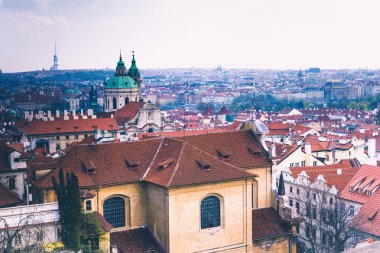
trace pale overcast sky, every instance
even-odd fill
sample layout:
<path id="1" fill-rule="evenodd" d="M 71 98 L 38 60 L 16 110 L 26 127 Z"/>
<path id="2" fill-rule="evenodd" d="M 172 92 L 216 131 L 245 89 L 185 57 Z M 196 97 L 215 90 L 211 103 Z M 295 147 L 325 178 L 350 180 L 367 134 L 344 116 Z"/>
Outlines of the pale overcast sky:
<path id="1" fill-rule="evenodd" d="M 215 0 L 72 0 L 0 0 L 0 68 L 5 72 L 11 72 L 47 69 L 51 66 L 55 40 L 58 48 L 59 68 L 63 69 L 90 68 L 114 68 L 121 48 L 125 61 L 129 63 L 132 50 L 136 50 L 137 67 L 144 68 L 193 67 L 215 67 L 219 64 L 227 68 L 240 68 L 303 69 L 311 67 L 332 68 L 380 68 L 380 14 L 380 0 L 233 0 L 229 1 Z"/>

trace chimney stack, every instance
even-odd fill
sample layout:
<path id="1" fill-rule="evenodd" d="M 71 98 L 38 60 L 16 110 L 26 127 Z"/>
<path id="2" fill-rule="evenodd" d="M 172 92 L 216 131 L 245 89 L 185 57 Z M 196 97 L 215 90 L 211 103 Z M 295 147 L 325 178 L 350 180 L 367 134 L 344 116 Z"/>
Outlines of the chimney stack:
<path id="1" fill-rule="evenodd" d="M 306 154 L 311 154 L 312 152 L 311 148 L 311 144 L 309 142 L 305 142 L 304 149 Z"/>
<path id="2" fill-rule="evenodd" d="M 272 159 L 274 157 L 276 157 L 276 147 L 274 143 L 272 143 L 270 147 L 270 151 Z"/>
<path id="3" fill-rule="evenodd" d="M 376 150 L 376 139 L 372 138 L 370 139 L 368 139 L 368 160 L 369 158 L 368 164 L 373 165 L 377 165 Z"/>
<path id="4" fill-rule="evenodd" d="M 68 120 L 69 119 L 67 110 L 64 110 L 64 120 Z"/>

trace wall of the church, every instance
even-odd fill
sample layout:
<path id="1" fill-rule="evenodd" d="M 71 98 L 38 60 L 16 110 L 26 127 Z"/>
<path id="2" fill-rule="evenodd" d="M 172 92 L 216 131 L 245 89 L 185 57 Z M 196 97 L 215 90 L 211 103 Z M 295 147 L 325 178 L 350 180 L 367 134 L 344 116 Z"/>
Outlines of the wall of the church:
<path id="1" fill-rule="evenodd" d="M 168 226 L 169 218 L 169 198 L 167 189 L 162 187 L 151 184 L 147 184 L 146 189 L 146 209 L 145 207 L 146 213 L 146 224 L 152 232 L 160 242 L 163 247 L 167 249 L 169 246 L 168 234 L 169 232 Z"/>
<path id="2" fill-rule="evenodd" d="M 245 170 L 247 171 L 254 174 L 259 175 L 256 179 L 257 183 L 257 191 L 253 193 L 257 195 L 256 199 L 257 197 L 258 202 L 256 206 L 254 207 L 261 208 L 272 207 L 272 200 L 273 196 L 272 191 L 272 185 L 271 168 L 269 165 L 268 167 L 264 167 L 252 168 Z"/>
<path id="3" fill-rule="evenodd" d="M 240 180 L 240 181 L 211 184 L 173 189 L 169 189 L 169 253 L 176 252 L 214 252 L 219 251 L 228 252 L 233 249 L 231 252 L 238 252 L 246 248 L 246 246 L 251 244 L 252 236 L 252 224 L 251 192 L 252 180 Z M 217 195 L 221 200 L 221 227 L 206 229 L 201 229 L 200 207 L 202 199 L 211 195 Z"/>
<path id="4" fill-rule="evenodd" d="M 126 227 L 135 227 L 142 226 L 145 222 L 145 214 L 143 211 L 145 207 L 143 200 L 143 188 L 141 183 L 131 183 L 133 184 L 128 184 L 112 186 L 102 187 L 96 192 L 97 196 L 94 197 L 93 201 L 94 201 L 93 205 L 99 213 L 103 215 L 103 205 L 105 200 L 111 197 L 116 196 L 121 196 L 125 198 L 126 218 Z"/>
<path id="5" fill-rule="evenodd" d="M 105 111 L 113 111 L 117 109 L 119 109 L 125 106 L 126 104 L 126 99 L 127 97 L 129 102 L 135 101 L 136 102 L 140 101 L 141 96 L 139 88 L 134 88 L 132 89 L 106 89 L 105 92 L 105 96 L 104 107 Z M 113 98 L 116 98 L 116 109 L 114 109 L 113 102 Z"/>

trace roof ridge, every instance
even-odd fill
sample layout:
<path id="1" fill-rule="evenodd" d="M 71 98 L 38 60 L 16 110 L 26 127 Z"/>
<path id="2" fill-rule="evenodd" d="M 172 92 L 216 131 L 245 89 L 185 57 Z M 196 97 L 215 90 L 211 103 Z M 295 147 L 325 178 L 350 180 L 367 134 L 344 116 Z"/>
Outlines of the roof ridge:
<path id="1" fill-rule="evenodd" d="M 179 155 L 178 158 L 176 165 L 176 167 L 175 167 L 171 176 L 166 186 L 167 187 L 169 187 L 178 169 L 182 156 L 184 149 L 187 143 L 186 142 L 182 142 L 182 147 Z"/>
<path id="2" fill-rule="evenodd" d="M 155 161 L 158 154 L 161 148 L 162 144 L 164 140 L 164 138 L 162 138 L 160 142 L 160 143 L 159 147 L 158 147 L 156 152 L 150 164 L 142 177 L 140 181 L 145 180 L 146 177 Z"/>

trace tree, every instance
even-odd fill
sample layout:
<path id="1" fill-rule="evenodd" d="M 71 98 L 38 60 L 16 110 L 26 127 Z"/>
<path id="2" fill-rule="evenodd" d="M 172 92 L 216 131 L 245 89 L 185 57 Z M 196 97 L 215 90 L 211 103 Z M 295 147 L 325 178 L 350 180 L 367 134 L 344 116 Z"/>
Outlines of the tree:
<path id="1" fill-rule="evenodd" d="M 352 238 L 358 236 L 354 229 L 360 224 L 353 224 L 352 220 L 354 217 L 351 209 L 347 207 L 344 201 L 337 198 L 331 192 L 331 188 L 329 188 L 320 180 L 316 179 L 316 182 L 310 185 L 306 185 L 301 188 L 297 188 L 296 208 L 298 215 L 304 220 L 299 226 L 299 239 L 302 252 L 325 253 L 336 253 L 344 251 Z"/>
<path id="2" fill-rule="evenodd" d="M 22 247 L 22 252 L 33 253 L 42 252 L 42 247 L 43 239 L 45 232 L 43 226 L 41 225 L 43 221 L 37 221 L 33 215 L 29 215 L 24 217 L 19 217 L 18 221 L 16 225 L 12 225 L 4 218 L 0 217 L 0 252 L 9 253 L 17 252 L 19 250 L 15 248 L 15 245 Z"/>
<path id="3" fill-rule="evenodd" d="M 77 176 L 73 173 L 66 173 L 66 179 L 62 169 L 59 169 L 59 183 L 53 176 L 52 179 L 53 187 L 57 197 L 59 207 L 60 221 L 62 232 L 62 240 L 65 246 L 76 251 L 80 250 L 80 232 L 81 228 L 80 224 L 81 218 L 81 205 L 79 185 Z"/>

